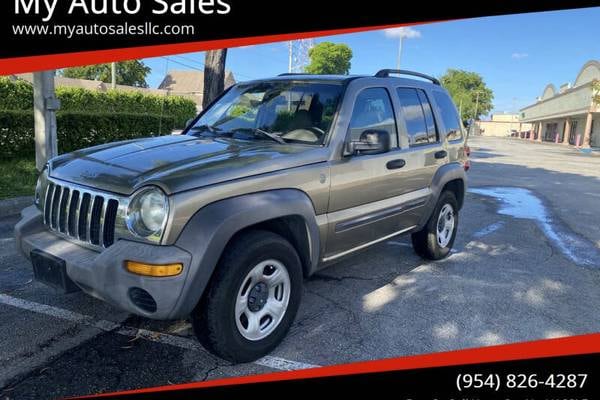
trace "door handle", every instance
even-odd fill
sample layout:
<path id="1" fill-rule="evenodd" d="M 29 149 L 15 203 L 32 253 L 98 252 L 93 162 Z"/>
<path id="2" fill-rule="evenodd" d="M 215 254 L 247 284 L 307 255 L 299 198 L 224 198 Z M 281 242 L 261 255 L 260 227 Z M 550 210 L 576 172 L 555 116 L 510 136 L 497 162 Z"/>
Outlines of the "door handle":
<path id="1" fill-rule="evenodd" d="M 403 168 L 406 164 L 406 161 L 402 159 L 395 159 L 397 160 L 392 160 L 387 163 L 386 165 L 387 169 L 391 169 L 390 170 Z"/>
<path id="2" fill-rule="evenodd" d="M 435 153 L 434 156 L 437 159 L 441 159 L 446 158 L 448 154 L 447 151 L 443 150 L 442 150 Z"/>

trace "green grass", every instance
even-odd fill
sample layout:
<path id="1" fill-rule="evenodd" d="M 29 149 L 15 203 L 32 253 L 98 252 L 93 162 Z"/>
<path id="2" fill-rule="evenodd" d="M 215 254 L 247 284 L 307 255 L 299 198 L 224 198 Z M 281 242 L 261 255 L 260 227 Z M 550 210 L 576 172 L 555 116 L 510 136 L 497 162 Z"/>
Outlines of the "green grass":
<path id="1" fill-rule="evenodd" d="M 15 159 L 11 160 L 0 160 L 0 199 L 4 199 L 22 196 L 33 196 L 38 175 L 35 165 L 35 159 Z"/>

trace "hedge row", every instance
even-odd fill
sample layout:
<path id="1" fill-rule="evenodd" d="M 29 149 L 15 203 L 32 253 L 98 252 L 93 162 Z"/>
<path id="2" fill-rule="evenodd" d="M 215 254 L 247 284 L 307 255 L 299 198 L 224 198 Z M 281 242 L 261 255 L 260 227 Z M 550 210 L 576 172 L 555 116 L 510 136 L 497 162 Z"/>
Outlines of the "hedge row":
<path id="1" fill-rule="evenodd" d="M 97 113 L 124 113 L 158 115 L 166 115 L 174 118 L 176 129 L 185 128 L 185 122 L 196 115 L 196 105 L 192 100 L 179 96 L 161 96 L 143 93 L 136 91 L 112 90 L 105 92 L 80 88 L 62 87 L 56 87 L 56 93 L 61 102 L 61 111 L 68 112 L 83 111 Z M 33 109 L 33 88 L 28 82 L 20 80 L 14 81 L 6 77 L 0 77 L 0 110 L 23 110 L 27 111 Z"/>
<path id="2" fill-rule="evenodd" d="M 62 111 L 57 114 L 57 134 L 59 153 L 64 153 L 100 144 L 124 140 L 169 134 L 176 126 L 174 116 L 163 117 L 155 115 L 128 113 L 106 113 L 66 112 Z M 33 111 L 5 111 L 0 110 L 0 159 L 6 159 L 27 156 L 29 157 L 35 155 Z"/>
<path id="3" fill-rule="evenodd" d="M 20 80 L 13 81 L 6 77 L 0 77 L 0 109 L 13 110 L 29 110 L 33 108 L 33 92 L 32 85 L 26 81 Z"/>

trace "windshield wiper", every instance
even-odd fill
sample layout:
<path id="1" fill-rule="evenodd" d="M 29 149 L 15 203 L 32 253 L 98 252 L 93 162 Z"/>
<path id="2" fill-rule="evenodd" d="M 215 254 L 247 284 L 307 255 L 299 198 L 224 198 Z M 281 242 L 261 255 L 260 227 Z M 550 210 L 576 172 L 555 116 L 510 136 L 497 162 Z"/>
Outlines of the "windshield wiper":
<path id="1" fill-rule="evenodd" d="M 286 141 L 275 133 L 268 132 L 259 128 L 255 128 L 253 131 L 255 134 L 258 133 L 271 139 L 276 142 L 280 144 L 286 144 Z"/>
<path id="2" fill-rule="evenodd" d="M 216 127 L 212 125 L 205 125 L 207 124 L 203 125 L 195 126 L 189 129 L 192 131 L 207 131 L 214 134 L 218 134 L 222 132 L 221 129 Z"/>

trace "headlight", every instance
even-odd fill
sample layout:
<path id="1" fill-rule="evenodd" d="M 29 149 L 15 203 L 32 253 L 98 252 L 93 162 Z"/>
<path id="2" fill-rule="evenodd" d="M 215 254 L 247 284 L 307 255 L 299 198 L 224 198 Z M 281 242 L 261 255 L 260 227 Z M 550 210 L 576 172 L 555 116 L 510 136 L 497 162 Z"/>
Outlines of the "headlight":
<path id="1" fill-rule="evenodd" d="M 141 190 L 134 195 L 129 204 L 127 214 L 127 224 L 130 231 L 137 236 L 157 241 L 160 240 L 169 212 L 168 198 L 158 187 L 149 187 Z"/>

